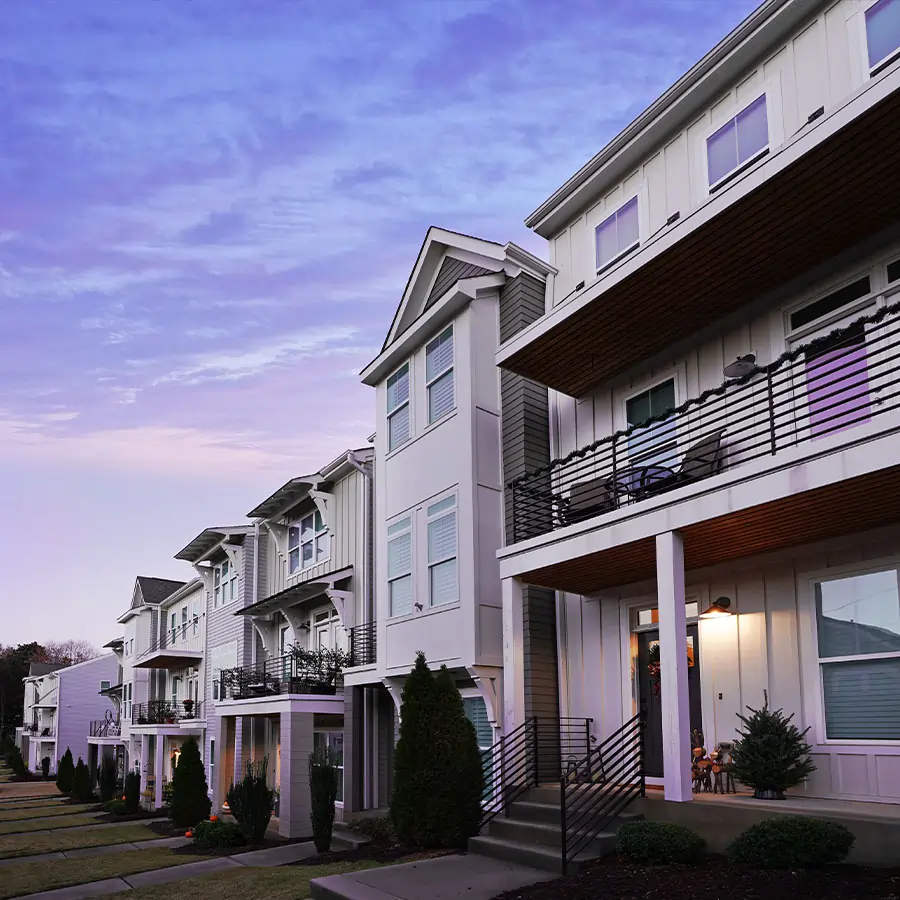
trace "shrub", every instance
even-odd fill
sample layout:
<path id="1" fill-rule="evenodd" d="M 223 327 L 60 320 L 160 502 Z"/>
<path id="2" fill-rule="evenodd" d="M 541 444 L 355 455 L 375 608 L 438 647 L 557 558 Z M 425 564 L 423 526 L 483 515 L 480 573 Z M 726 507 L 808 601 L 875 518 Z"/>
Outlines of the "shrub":
<path id="1" fill-rule="evenodd" d="M 350 829 L 370 838 L 376 843 L 394 843 L 395 836 L 390 816 L 373 816 L 352 819 L 346 823 Z"/>
<path id="2" fill-rule="evenodd" d="M 747 709 L 752 713 L 749 717 L 738 714 L 738 718 L 744 723 L 745 731 L 739 731 L 740 739 L 735 745 L 732 753 L 733 773 L 737 779 L 754 790 L 754 797 L 764 799 L 784 799 L 784 790 L 802 783 L 816 768 L 809 756 L 811 749 L 804 739 L 807 729 L 801 732 L 791 721 L 794 715 L 786 717 L 780 709 L 773 712 L 768 709 L 768 696 L 764 693 L 764 705 L 760 710 Z"/>
<path id="3" fill-rule="evenodd" d="M 333 755 L 328 750 L 310 753 L 309 762 L 309 780 L 311 804 L 311 820 L 314 843 L 319 854 L 330 851 L 335 813 L 335 806 L 338 783 L 338 771 Z"/>
<path id="4" fill-rule="evenodd" d="M 13 745 L 6 754 L 6 762 L 12 770 L 14 775 L 19 777 L 23 777 L 28 774 L 28 769 L 25 763 L 20 750 L 18 746 Z"/>
<path id="5" fill-rule="evenodd" d="M 103 804 L 104 810 L 114 816 L 124 816 L 128 814 L 128 811 L 126 802 L 120 799 L 112 799 Z"/>
<path id="6" fill-rule="evenodd" d="M 263 839 L 272 814 L 274 797 L 274 792 L 267 786 L 266 777 L 268 758 L 264 757 L 259 763 L 248 762 L 245 775 L 240 783 L 231 785 L 227 794 L 227 802 L 245 837 L 252 845 L 258 843 Z"/>
<path id="7" fill-rule="evenodd" d="M 442 667 L 436 676 L 429 670 L 423 653 L 419 652 L 413 669 L 404 686 L 402 698 L 400 734 L 395 753 L 393 794 L 390 815 L 397 838 L 404 843 L 426 847 L 464 847 L 468 838 L 477 833 L 481 812 L 484 777 L 474 728 L 465 715 L 462 699 L 446 667 Z"/>
<path id="8" fill-rule="evenodd" d="M 200 821 L 194 829 L 194 839 L 198 845 L 217 848 L 230 848 L 244 845 L 246 840 L 240 827 L 234 823 L 223 821 Z"/>
<path id="9" fill-rule="evenodd" d="M 800 816 L 788 816 L 765 820 L 752 826 L 737 837 L 726 852 L 730 861 L 760 868 L 814 868 L 843 861 L 849 853 L 854 842 L 854 835 L 844 826 L 831 822 Z"/>
<path id="10" fill-rule="evenodd" d="M 705 840 L 689 829 L 675 824 L 646 821 L 638 821 L 624 824 L 617 830 L 616 845 L 618 852 L 636 861 L 646 864 L 694 863 L 700 859 L 705 849 Z"/>
<path id="11" fill-rule="evenodd" d="M 56 783 L 59 790 L 65 794 L 70 794 L 73 789 L 73 783 L 75 767 L 71 751 L 68 747 L 58 763 Z"/>
<path id="12" fill-rule="evenodd" d="M 189 736 L 182 744 L 181 751 L 171 784 L 170 817 L 175 824 L 184 827 L 190 827 L 207 818 L 211 808 L 204 766 L 200 756 L 199 746 L 195 738 Z"/>
<path id="13" fill-rule="evenodd" d="M 124 801 L 127 814 L 132 814 L 138 812 L 140 807 L 140 774 L 133 770 L 126 774 L 124 781 Z"/>
<path id="14" fill-rule="evenodd" d="M 51 761 L 50 757 L 43 757 L 41 761 L 41 765 L 42 775 L 46 779 L 49 775 Z"/>
<path id="15" fill-rule="evenodd" d="M 116 762 L 112 757 L 104 756 L 101 761 L 99 777 L 99 791 L 102 802 L 108 802 L 112 800 L 116 791 L 117 773 Z"/>
<path id="16" fill-rule="evenodd" d="M 89 768 L 85 764 L 79 756 L 74 772 L 71 796 L 78 802 L 86 803 L 91 802 L 94 798 Z"/>

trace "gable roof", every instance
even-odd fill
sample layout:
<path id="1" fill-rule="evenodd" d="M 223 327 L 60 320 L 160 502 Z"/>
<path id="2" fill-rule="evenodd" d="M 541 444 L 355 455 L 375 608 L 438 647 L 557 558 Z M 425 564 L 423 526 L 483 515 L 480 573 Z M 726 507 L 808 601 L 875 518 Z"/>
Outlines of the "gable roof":
<path id="1" fill-rule="evenodd" d="M 140 599 L 147 605 L 157 605 L 175 591 L 184 586 L 185 582 L 174 580 L 143 576 L 138 576 L 136 580 L 137 586 L 140 590 Z"/>
<path id="2" fill-rule="evenodd" d="M 29 665 L 28 677 L 38 677 L 49 674 L 64 667 L 65 663 L 53 663 L 31 662 Z"/>
<path id="3" fill-rule="evenodd" d="M 254 527 L 250 525 L 212 527 L 203 530 L 175 555 L 175 558 L 193 563 L 200 561 L 227 538 L 240 538 L 230 543 L 240 543 L 246 535 L 250 533 Z"/>

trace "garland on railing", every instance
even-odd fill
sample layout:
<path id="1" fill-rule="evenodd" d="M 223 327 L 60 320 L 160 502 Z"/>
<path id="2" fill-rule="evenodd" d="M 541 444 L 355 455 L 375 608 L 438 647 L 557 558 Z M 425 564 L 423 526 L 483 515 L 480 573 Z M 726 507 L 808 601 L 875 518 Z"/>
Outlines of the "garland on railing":
<path id="1" fill-rule="evenodd" d="M 793 362 L 802 355 L 828 343 L 860 326 L 877 324 L 890 315 L 900 312 L 900 302 L 883 307 L 874 314 L 862 316 L 850 323 L 834 330 L 807 343 L 786 351 L 773 361 L 737 378 L 728 379 L 715 388 L 711 388 L 675 407 L 599 439 L 590 444 L 572 451 L 566 456 L 555 459 L 539 468 L 523 474 L 508 482 L 506 486 L 511 489 L 541 475 L 546 474 L 574 460 L 585 457 L 604 445 L 629 436 L 637 430 L 665 420 L 674 415 L 680 415 L 712 398 L 724 395 L 728 389 L 742 386 L 761 374 L 772 375 L 787 362 Z"/>

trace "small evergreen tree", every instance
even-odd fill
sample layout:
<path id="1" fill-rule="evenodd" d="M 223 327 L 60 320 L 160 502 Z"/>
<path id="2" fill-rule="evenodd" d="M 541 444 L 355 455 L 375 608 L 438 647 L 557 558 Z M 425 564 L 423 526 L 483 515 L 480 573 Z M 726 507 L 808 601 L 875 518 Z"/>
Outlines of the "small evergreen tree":
<path id="1" fill-rule="evenodd" d="M 20 777 L 25 777 L 28 773 L 28 768 L 17 745 L 12 745 L 6 755 L 6 761 L 12 770 L 14 775 Z"/>
<path id="2" fill-rule="evenodd" d="M 764 706 L 757 710 L 748 707 L 751 716 L 737 715 L 746 728 L 739 732 L 740 740 L 736 743 L 732 753 L 733 773 L 738 780 L 754 789 L 754 797 L 760 799 L 784 799 L 784 791 L 801 783 L 816 769 L 809 756 L 812 748 L 803 740 L 809 728 L 801 732 L 792 722 L 793 715 L 785 717 L 782 710 L 770 711 L 768 707 L 768 696 L 764 691 Z"/>
<path id="3" fill-rule="evenodd" d="M 419 652 L 413 669 L 406 681 L 402 694 L 400 736 L 395 750 L 394 787 L 390 815 L 398 839 L 405 843 L 427 847 L 464 847 L 467 839 L 477 833 L 484 785 L 484 777 L 474 728 L 465 715 L 462 699 L 445 666 L 436 677 L 428 667 L 423 653 Z"/>
<path id="4" fill-rule="evenodd" d="M 86 803 L 91 802 L 94 798 L 89 768 L 85 764 L 79 755 L 74 771 L 71 795 L 78 802 Z"/>
<path id="5" fill-rule="evenodd" d="M 126 814 L 133 814 L 139 811 L 140 805 L 140 774 L 136 771 L 132 770 L 127 773 L 124 780 L 124 794 L 125 810 Z"/>
<path id="6" fill-rule="evenodd" d="M 71 751 L 68 747 L 58 763 L 56 783 L 59 790 L 65 794 L 70 794 L 73 789 L 73 783 L 75 767 Z"/>
<path id="7" fill-rule="evenodd" d="M 51 764 L 51 760 L 50 757 L 43 757 L 41 761 L 41 765 L 42 775 L 45 779 L 49 777 L 49 773 Z"/>
<path id="8" fill-rule="evenodd" d="M 264 757 L 260 762 L 256 763 L 251 761 L 247 763 L 245 776 L 240 783 L 231 785 L 226 798 L 230 809 L 248 842 L 255 845 L 263 839 L 271 817 L 274 804 L 274 792 L 267 786 L 266 777 L 268 758 Z"/>
<path id="9" fill-rule="evenodd" d="M 309 780 L 311 804 L 311 821 L 313 832 L 313 839 L 318 853 L 330 851 L 334 821 L 339 772 L 332 754 L 327 751 L 310 753 L 309 762 Z"/>
<path id="10" fill-rule="evenodd" d="M 187 828 L 195 825 L 209 816 L 211 807 L 204 766 L 200 756 L 199 746 L 195 738 L 190 735 L 182 745 L 178 762 L 172 779 L 169 815 L 175 825 Z"/>
<path id="11" fill-rule="evenodd" d="M 103 756 L 101 763 L 99 777 L 99 789 L 102 802 L 109 802 L 114 798 L 117 779 L 117 770 L 115 760 L 109 756 Z"/>

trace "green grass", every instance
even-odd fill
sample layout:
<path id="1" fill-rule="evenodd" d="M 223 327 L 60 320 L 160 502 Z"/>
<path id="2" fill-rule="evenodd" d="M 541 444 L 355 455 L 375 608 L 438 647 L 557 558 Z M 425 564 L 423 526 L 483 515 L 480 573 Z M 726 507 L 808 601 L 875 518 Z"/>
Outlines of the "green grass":
<path id="1" fill-rule="evenodd" d="M 30 807 L 17 807 L 13 809 L 6 809 L 0 810 L 0 823 L 46 817 L 55 817 L 82 813 L 96 808 L 96 804 L 70 804 L 62 805 L 58 804 L 50 806 L 45 805 Z"/>
<path id="2" fill-rule="evenodd" d="M 35 796 L 22 798 L 16 797 L 9 797 L 0 799 L 0 811 L 4 812 L 14 808 L 17 810 L 22 809 L 34 809 L 60 805 L 67 799 L 62 795 L 41 797 Z"/>
<path id="3" fill-rule="evenodd" d="M 144 826 L 135 824 L 124 824 L 117 827 L 87 830 L 77 829 L 53 832 L 49 834 L 15 834 L 0 837 L 0 858 L 18 857 L 44 853 L 156 839 L 160 836 Z M 0 870 L 0 880 L 2 880 L 2 870 Z"/>
<path id="4" fill-rule="evenodd" d="M 268 900 L 299 900 L 309 897 L 309 883 L 312 879 L 331 875 L 342 874 L 376 867 L 380 864 L 373 861 L 357 861 L 315 866 L 290 866 L 275 868 L 255 868 L 231 869 L 206 876 L 200 876 L 173 883 L 142 888 L 110 895 L 119 900 L 171 900 L 173 896 L 192 900 L 247 900 L 251 898 L 264 898 Z"/>
<path id="5" fill-rule="evenodd" d="M 170 867 L 198 861 L 207 857 L 179 854 L 165 848 L 151 848 L 144 850 L 127 850 L 111 855 L 29 863 L 25 862 L 4 866 L 0 878 L 0 900 L 66 886 L 82 884 L 99 880 Z"/>
<path id="6" fill-rule="evenodd" d="M 98 824 L 96 815 L 62 815 L 10 821 L 0 823 L 0 835 L 8 835 L 26 832 L 73 827 Z"/>

